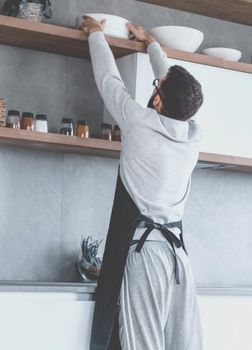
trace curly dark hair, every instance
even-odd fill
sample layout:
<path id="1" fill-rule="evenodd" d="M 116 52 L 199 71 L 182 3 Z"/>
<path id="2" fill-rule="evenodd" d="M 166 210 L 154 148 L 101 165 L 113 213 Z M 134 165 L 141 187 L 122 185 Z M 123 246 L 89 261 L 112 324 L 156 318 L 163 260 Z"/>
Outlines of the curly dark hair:
<path id="1" fill-rule="evenodd" d="M 203 102 L 203 96 L 202 89 L 201 85 L 198 80 L 193 77 L 186 69 L 179 65 L 175 65 L 170 67 L 165 79 L 161 83 L 160 89 L 164 98 L 163 101 L 163 108 L 161 114 L 166 116 L 183 121 L 185 121 L 193 116 L 199 109 Z"/>

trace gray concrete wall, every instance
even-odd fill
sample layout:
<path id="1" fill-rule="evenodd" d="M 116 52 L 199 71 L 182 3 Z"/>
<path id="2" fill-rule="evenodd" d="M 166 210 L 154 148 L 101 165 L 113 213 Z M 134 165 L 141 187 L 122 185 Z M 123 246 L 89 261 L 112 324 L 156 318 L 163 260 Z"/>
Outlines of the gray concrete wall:
<path id="1" fill-rule="evenodd" d="M 75 264 L 81 236 L 92 234 L 98 238 L 106 238 L 114 192 L 118 161 L 107 158 L 89 157 L 72 154 L 54 153 L 0 146 L 0 280 L 69 281 L 78 281 Z M 196 170 L 193 175 L 191 194 L 186 210 L 184 220 L 185 236 L 197 284 L 207 286 L 252 285 L 252 263 L 250 258 L 252 245 L 251 231 L 252 223 L 251 211 L 252 185 L 252 177 L 248 174 L 206 170 Z M 7 99 L 9 108 L 49 114 L 50 131 L 58 131 L 62 117 L 71 117 L 75 120 L 85 117 L 90 121 L 92 134 L 96 134 L 102 121 L 103 105 L 94 84 L 90 62 L 82 60 L 5 46 L 0 46 L 0 95 Z M 54 17 L 51 22 L 63 25 L 75 26 L 75 17 L 82 13 L 93 12 L 104 12 L 123 16 L 148 28 L 164 24 L 188 25 L 202 30 L 205 34 L 205 39 L 201 48 L 212 46 L 227 46 L 239 49 L 243 52 L 243 61 L 251 62 L 252 28 L 245 26 L 167 9 L 130 0 L 90 0 L 86 1 L 74 0 L 53 0 Z M 5 1 L 0 0 L 0 6 Z"/>

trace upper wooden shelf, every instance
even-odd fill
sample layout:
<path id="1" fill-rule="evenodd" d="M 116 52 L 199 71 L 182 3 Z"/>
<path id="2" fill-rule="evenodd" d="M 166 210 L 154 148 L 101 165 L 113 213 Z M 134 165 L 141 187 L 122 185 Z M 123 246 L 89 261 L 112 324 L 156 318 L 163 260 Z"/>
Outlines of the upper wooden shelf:
<path id="1" fill-rule="evenodd" d="M 110 141 L 94 138 L 84 139 L 74 136 L 67 136 L 59 134 L 34 132 L 23 130 L 19 130 L 0 127 L 0 144 L 4 145 L 37 149 L 45 151 L 55 151 L 76 153 L 94 156 L 104 156 L 114 158 L 119 158 L 121 150 L 121 142 Z M 199 158 L 200 168 L 209 167 L 209 165 L 216 168 L 228 167 L 231 170 L 239 170 L 252 172 L 252 159 L 247 158 L 230 156 L 207 153 L 200 153 Z"/>
<path id="2" fill-rule="evenodd" d="M 252 26 L 252 0 L 193 0 L 179 0 L 181 1 L 173 0 L 137 0 L 144 2 L 157 5 L 164 6 L 170 8 L 193 13 L 215 18 L 220 19 Z"/>
<path id="3" fill-rule="evenodd" d="M 83 58 L 89 58 L 89 50 L 87 36 L 84 32 L 76 29 L 44 23 L 33 23 L 33 22 L 17 18 L 0 15 L 0 44 L 4 44 L 14 46 L 31 49 L 68 56 Z M 113 51 L 115 57 L 119 57 L 127 55 L 137 51 L 141 52 L 145 49 L 143 44 L 125 39 L 120 39 L 107 36 L 107 40 Z"/>
<path id="4" fill-rule="evenodd" d="M 85 33 L 79 30 L 65 27 L 42 23 L 34 23 L 24 20 L 0 15 L 0 44 L 8 45 L 63 55 L 81 58 L 89 58 L 89 51 L 87 37 Z M 252 73 L 252 65 L 241 62 L 233 62 L 196 53 L 191 53 L 174 49 L 164 48 L 165 52 L 167 53 L 168 57 L 181 60 L 218 67 L 228 69 L 235 70 L 243 72 Z M 106 38 L 116 58 L 137 52 L 146 52 L 145 45 L 141 43 L 124 39 L 120 39 L 111 37 Z"/>

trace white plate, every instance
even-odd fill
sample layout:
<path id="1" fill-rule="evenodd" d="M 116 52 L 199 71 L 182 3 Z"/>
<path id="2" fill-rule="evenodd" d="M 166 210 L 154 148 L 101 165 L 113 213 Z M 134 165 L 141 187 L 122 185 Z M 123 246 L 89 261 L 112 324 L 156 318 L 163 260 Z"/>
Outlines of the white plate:
<path id="1" fill-rule="evenodd" d="M 200 31 L 196 29 L 188 27 L 178 26 L 162 26 L 156 27 L 151 29 L 151 33 L 158 41 L 162 45 L 168 47 L 191 52 L 195 52 L 201 44 L 204 38 L 204 34 Z"/>
<path id="2" fill-rule="evenodd" d="M 104 19 L 106 19 L 106 23 L 104 31 L 105 34 L 114 37 L 128 39 L 129 35 L 129 32 L 126 26 L 126 22 L 130 22 L 126 19 L 118 16 L 107 14 L 89 13 L 91 14 L 84 14 L 86 15 L 94 18 L 98 21 L 100 21 Z M 77 27 L 78 29 L 80 25 L 83 21 L 83 15 L 77 18 Z"/>
<path id="3" fill-rule="evenodd" d="M 242 53 L 239 51 L 235 49 L 230 48 L 218 47 L 211 47 L 213 48 L 208 48 L 203 50 L 203 52 L 204 54 L 209 56 L 221 58 L 226 60 L 235 61 L 239 61 L 239 60 L 241 57 Z"/>

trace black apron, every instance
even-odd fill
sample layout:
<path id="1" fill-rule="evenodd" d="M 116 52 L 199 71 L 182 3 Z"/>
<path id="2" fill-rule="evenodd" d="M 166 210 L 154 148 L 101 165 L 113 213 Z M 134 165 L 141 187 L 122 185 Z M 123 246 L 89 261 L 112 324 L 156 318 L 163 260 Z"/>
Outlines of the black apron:
<path id="1" fill-rule="evenodd" d="M 175 222 L 162 225 L 155 223 L 149 218 L 141 214 L 123 184 L 118 169 L 118 175 L 112 210 L 102 263 L 100 274 L 95 295 L 95 305 L 91 336 L 90 350 L 121 350 L 119 337 L 118 320 L 119 305 L 118 301 L 126 262 L 130 245 L 137 243 L 136 251 L 140 251 L 150 232 L 155 228 L 161 229 L 160 230 L 171 245 L 174 253 L 176 283 L 179 284 L 179 273 L 174 244 L 178 247 L 182 247 L 186 251 L 183 240 L 182 229 L 182 222 Z M 134 241 L 133 238 L 135 230 L 138 226 L 147 228 L 139 241 Z M 179 227 L 181 230 L 180 239 L 169 230 L 170 227 Z"/>

